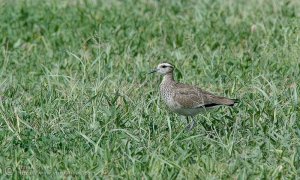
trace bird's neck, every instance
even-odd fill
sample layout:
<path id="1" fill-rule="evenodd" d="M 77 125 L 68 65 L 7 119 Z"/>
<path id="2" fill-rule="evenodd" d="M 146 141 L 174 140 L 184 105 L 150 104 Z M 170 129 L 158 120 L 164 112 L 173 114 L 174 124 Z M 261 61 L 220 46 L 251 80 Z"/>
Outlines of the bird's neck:
<path id="1" fill-rule="evenodd" d="M 173 73 L 171 72 L 166 74 L 163 76 L 162 84 L 163 83 L 168 83 L 166 82 L 171 83 L 175 82 L 173 77 Z"/>

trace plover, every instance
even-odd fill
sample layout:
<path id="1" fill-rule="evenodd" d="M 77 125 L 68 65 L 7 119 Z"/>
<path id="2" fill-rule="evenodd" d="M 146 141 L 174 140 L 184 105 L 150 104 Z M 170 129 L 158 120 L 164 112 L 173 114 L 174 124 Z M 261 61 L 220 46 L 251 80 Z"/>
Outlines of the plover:
<path id="1" fill-rule="evenodd" d="M 169 63 L 161 63 L 155 69 L 150 72 L 151 73 L 157 72 L 163 75 L 163 79 L 160 85 L 160 93 L 163 100 L 170 109 L 172 111 L 178 114 L 186 117 L 187 121 L 187 129 L 191 130 L 196 124 L 195 119 L 194 121 L 194 116 L 200 113 L 201 111 L 213 108 L 221 105 L 232 106 L 239 101 L 238 100 L 214 95 L 212 93 L 205 91 L 198 87 L 177 82 L 174 80 L 173 75 L 174 66 Z M 192 119 L 192 123 L 189 122 L 189 117 L 193 118 Z"/>

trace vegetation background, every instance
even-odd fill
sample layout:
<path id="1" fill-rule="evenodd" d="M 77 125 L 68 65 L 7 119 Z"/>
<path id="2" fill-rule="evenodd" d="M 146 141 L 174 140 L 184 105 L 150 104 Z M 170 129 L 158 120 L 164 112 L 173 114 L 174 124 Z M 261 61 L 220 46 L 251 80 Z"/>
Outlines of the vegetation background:
<path id="1" fill-rule="evenodd" d="M 3 178 L 17 178 L 21 176 L 41 178 L 93 177 L 139 179 L 243 179 L 278 178 L 297 179 L 300 175 L 300 110 L 299 106 L 300 58 L 300 0 L 192 0 L 188 1 L 180 0 L 125 0 L 98 1 L 94 0 L 53 0 L 49 1 L 27 0 L 0 0 L 0 8 L 0 143 L 0 173 Z M 199 126 L 190 132 L 185 131 L 185 122 L 179 117 L 168 111 L 159 98 L 158 88 L 160 81 L 160 77 L 145 74 L 163 60 L 177 65 L 176 80 L 200 86 L 217 94 L 242 99 L 238 106 L 231 108 L 220 108 L 216 111 L 197 116 Z"/>

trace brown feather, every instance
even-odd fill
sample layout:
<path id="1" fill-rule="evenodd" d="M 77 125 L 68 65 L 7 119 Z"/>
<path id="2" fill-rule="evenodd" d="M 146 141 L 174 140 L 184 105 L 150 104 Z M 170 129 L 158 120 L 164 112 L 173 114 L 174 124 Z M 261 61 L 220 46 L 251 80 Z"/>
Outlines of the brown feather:
<path id="1" fill-rule="evenodd" d="M 230 106 L 234 105 L 235 101 L 231 99 L 219 96 L 216 96 L 209 92 L 205 91 L 200 88 L 185 84 L 179 83 L 177 83 L 173 85 L 175 90 L 173 98 L 179 104 L 184 108 L 194 108 L 207 107 L 211 107 L 221 105 L 226 105 Z"/>

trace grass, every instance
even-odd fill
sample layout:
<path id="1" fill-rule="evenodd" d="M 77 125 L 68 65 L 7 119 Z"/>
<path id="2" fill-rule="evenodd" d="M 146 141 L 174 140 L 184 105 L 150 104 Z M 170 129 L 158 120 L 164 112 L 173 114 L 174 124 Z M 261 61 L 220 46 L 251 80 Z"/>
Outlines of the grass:
<path id="1" fill-rule="evenodd" d="M 257 179 L 294 179 L 300 177 L 300 114 L 299 101 L 300 63 L 299 59 L 300 45 L 299 39 L 300 33 L 300 4 L 297 0 L 281 1 L 271 0 L 211 1 L 207 0 L 177 1 L 134 0 L 118 1 L 67 0 L 37 1 L 31 0 L 9 1 L 0 1 L 0 43 L 1 47 L 0 60 L 0 173 L 3 178 L 17 178 L 21 176 L 39 178 L 66 178 L 73 177 L 90 178 L 97 177 L 113 179 Z M 199 125 L 191 132 L 186 132 L 180 117 L 169 112 L 160 99 L 158 91 L 160 77 L 145 74 L 163 60 L 177 65 L 176 80 L 200 86 L 217 94 L 240 99 L 238 106 L 231 108 L 221 108 L 209 113 L 197 116 Z"/>

